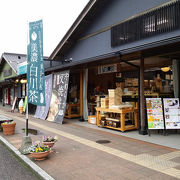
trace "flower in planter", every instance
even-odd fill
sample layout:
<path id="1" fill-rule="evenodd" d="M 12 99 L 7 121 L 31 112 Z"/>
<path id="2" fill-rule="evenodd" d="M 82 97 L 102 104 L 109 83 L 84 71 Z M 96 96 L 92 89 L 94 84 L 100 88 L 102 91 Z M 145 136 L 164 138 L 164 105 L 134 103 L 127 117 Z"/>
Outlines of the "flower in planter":
<path id="1" fill-rule="evenodd" d="M 51 151 L 49 150 L 51 150 L 49 146 L 45 145 L 42 145 L 40 141 L 35 141 L 31 147 L 29 149 L 31 156 L 36 160 L 44 160 L 48 155 Z"/>
<path id="2" fill-rule="evenodd" d="M 17 124 L 13 121 L 8 121 L 10 122 L 6 122 L 2 123 L 2 125 L 5 124 Z"/>
<path id="3" fill-rule="evenodd" d="M 36 142 L 33 142 L 33 144 L 29 149 L 31 153 L 36 153 L 50 151 L 50 148 L 47 146 L 40 143 L 42 142 L 38 141 L 34 141 Z"/>
<path id="4" fill-rule="evenodd" d="M 46 145 L 51 148 L 53 147 L 55 143 L 58 139 L 58 137 L 56 136 L 52 137 L 54 136 L 43 136 L 42 138 L 42 142 L 45 146 Z"/>
<path id="5" fill-rule="evenodd" d="M 59 139 L 58 138 L 57 136 L 52 137 L 54 136 L 43 136 L 42 139 L 43 142 L 55 142 Z"/>

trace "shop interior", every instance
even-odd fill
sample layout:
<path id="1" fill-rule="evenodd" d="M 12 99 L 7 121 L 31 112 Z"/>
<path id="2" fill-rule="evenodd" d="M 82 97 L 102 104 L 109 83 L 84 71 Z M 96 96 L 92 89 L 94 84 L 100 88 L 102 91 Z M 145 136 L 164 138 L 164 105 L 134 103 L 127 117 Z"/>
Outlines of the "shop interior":
<path id="1" fill-rule="evenodd" d="M 179 98 L 179 92 L 180 84 L 179 79 L 180 65 L 179 61 L 180 53 L 178 49 L 179 45 L 169 44 L 171 45 L 150 49 L 143 52 L 138 52 L 120 56 L 116 56 L 111 58 L 103 59 L 100 61 L 93 62 L 88 65 L 87 99 L 88 105 L 86 114 L 88 114 L 88 122 L 101 127 L 105 127 L 122 131 L 138 129 L 139 119 L 139 111 L 140 109 L 138 100 L 140 87 L 139 86 L 139 68 L 141 65 L 140 57 L 144 57 L 144 90 L 145 100 L 148 98 Z M 75 116 L 69 116 L 69 118 L 80 117 L 80 104 L 81 99 L 80 90 L 80 69 L 84 69 L 81 66 L 76 72 L 71 72 L 70 78 L 68 104 L 74 104 L 75 107 L 67 108 L 66 117 L 68 117 L 68 111 L 70 108 Z M 83 103 L 83 114 L 84 112 L 84 105 Z M 84 96 L 83 101 L 84 103 Z"/>
<path id="2" fill-rule="evenodd" d="M 138 98 L 138 71 L 135 67 L 125 63 L 119 63 L 104 65 L 93 67 L 88 69 L 89 74 L 88 79 L 88 108 L 89 122 L 101 126 L 123 131 L 128 130 L 137 129 L 137 120 Z M 174 63 L 172 59 L 163 57 L 153 56 L 155 57 L 144 58 L 144 92 L 145 98 L 174 97 L 173 70 L 177 68 L 175 68 L 176 63 Z M 140 66 L 140 59 L 129 61 L 129 62 L 137 66 Z M 121 128 L 122 124 L 121 124 L 122 114 L 125 114 L 124 120 L 124 126 L 128 128 Z M 100 113 L 100 119 L 94 119 L 98 118 L 97 113 Z M 128 111 L 130 108 L 132 111 Z M 120 110 L 124 109 L 124 111 Z"/>
<path id="3" fill-rule="evenodd" d="M 116 66 L 120 66 L 119 70 L 116 71 L 118 72 L 108 72 L 100 74 L 99 74 L 97 69 L 101 67 L 96 67 L 89 69 L 88 88 L 88 102 L 90 102 L 95 103 L 96 99 L 94 96 L 98 95 L 107 96 L 108 94 L 108 89 L 116 89 L 117 87 L 121 87 L 122 91 L 122 96 L 131 96 L 135 97 L 138 93 L 138 71 L 132 67 L 128 66 L 124 63 L 119 63 L 121 64 L 113 64 Z M 172 60 L 168 60 L 163 58 L 151 57 L 153 58 L 149 58 L 145 59 L 145 69 L 144 76 L 145 96 L 162 97 L 173 97 L 174 95 L 173 84 L 173 75 Z M 138 65 L 138 61 L 130 61 L 133 63 L 137 65 Z M 125 97 L 123 101 L 124 102 L 126 102 Z M 108 68 L 108 65 L 103 66 Z"/>
<path id="4" fill-rule="evenodd" d="M 67 103 L 65 115 L 65 118 L 76 118 L 80 117 L 80 73 L 78 71 L 74 71 L 70 73 L 69 82 L 68 94 L 67 99 Z"/>

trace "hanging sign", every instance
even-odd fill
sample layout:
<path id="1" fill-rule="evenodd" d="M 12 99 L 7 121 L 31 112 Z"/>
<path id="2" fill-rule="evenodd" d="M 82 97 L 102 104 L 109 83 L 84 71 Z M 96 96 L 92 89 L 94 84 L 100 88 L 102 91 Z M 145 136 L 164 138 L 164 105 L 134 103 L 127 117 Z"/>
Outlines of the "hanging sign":
<path id="1" fill-rule="evenodd" d="M 27 62 L 28 60 L 27 72 L 28 92 L 28 103 L 29 103 L 41 106 L 45 106 L 45 84 L 44 71 L 43 52 L 43 29 L 42 20 L 38 21 L 29 23 L 29 36 L 30 42 L 28 46 L 28 56 Z"/>
<path id="2" fill-rule="evenodd" d="M 161 98 L 146 98 L 147 115 L 148 121 L 148 129 L 164 129 L 164 122 L 163 113 L 162 102 Z"/>
<path id="3" fill-rule="evenodd" d="M 45 76 L 45 96 L 46 106 L 37 106 L 35 115 L 33 115 L 37 118 L 39 118 L 45 120 L 47 116 L 49 110 L 51 98 L 52 90 L 52 74 Z"/>
<path id="4" fill-rule="evenodd" d="M 26 74 L 27 72 L 27 61 L 19 64 L 18 65 L 18 72 L 17 70 L 18 75 Z"/>
<path id="5" fill-rule="evenodd" d="M 68 90 L 69 76 L 69 69 L 68 71 L 58 72 L 60 73 L 55 73 L 53 77 L 53 86 L 52 91 L 51 102 L 48 116 L 47 120 L 57 122 L 62 124 L 64 116 L 66 105 L 67 94 Z"/>
<path id="6" fill-rule="evenodd" d="M 100 74 L 111 73 L 116 72 L 120 70 L 120 65 L 118 64 L 109 64 L 111 65 L 107 65 L 99 66 L 98 69 L 98 74 Z"/>
<path id="7" fill-rule="evenodd" d="M 165 98 L 163 99 L 164 107 L 165 123 L 166 129 L 180 129 L 180 109 L 179 98 Z"/>

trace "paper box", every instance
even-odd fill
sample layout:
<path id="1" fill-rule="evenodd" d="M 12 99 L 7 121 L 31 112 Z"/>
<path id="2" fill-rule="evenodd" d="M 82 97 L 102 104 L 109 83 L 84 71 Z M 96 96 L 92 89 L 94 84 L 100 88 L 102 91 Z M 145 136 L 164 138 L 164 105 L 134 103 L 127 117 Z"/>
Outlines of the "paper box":
<path id="1" fill-rule="evenodd" d="M 88 123 L 93 124 L 97 125 L 96 124 L 96 115 L 91 115 L 93 116 L 88 116 Z"/>

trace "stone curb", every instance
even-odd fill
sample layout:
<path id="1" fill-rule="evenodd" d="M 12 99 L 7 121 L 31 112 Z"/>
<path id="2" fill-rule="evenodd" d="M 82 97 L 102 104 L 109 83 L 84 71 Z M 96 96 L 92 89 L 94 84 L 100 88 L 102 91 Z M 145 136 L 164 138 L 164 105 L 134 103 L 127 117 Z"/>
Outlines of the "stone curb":
<path id="1" fill-rule="evenodd" d="M 28 158 L 24 155 L 21 154 L 19 150 L 18 150 L 12 145 L 4 138 L 1 135 L 0 137 L 0 141 L 2 141 L 10 150 L 14 152 L 17 157 L 18 157 L 23 161 L 34 171 L 43 179 L 46 180 L 56 180 L 53 178 L 42 169 L 33 162 Z"/>

